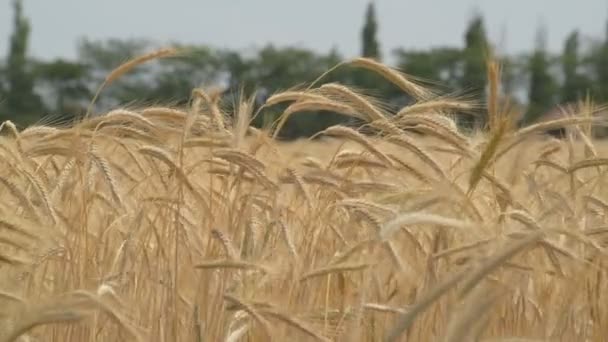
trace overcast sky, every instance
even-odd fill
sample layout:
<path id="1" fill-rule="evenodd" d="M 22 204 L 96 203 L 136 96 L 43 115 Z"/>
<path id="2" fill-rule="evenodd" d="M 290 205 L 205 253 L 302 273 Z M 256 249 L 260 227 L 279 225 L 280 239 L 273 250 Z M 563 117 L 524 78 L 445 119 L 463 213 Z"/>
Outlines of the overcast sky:
<path id="1" fill-rule="evenodd" d="M 367 0 L 174 0 L 170 1 L 152 0 L 25 0 L 25 14 L 30 18 L 32 26 L 30 49 L 32 55 L 45 58 L 64 57 L 76 57 L 76 40 L 84 36 L 94 39 L 139 37 L 152 38 L 161 42 L 171 40 L 240 49 L 258 47 L 270 42 L 280 45 L 297 45 L 325 52 L 335 45 L 344 56 L 351 57 L 359 52 L 360 32 Z M 584 36 L 603 37 L 608 10 L 608 0 L 375 0 L 379 22 L 379 38 L 383 52 L 387 56 L 395 47 L 420 48 L 443 45 L 458 46 L 463 45 L 463 33 L 474 9 L 483 13 L 490 39 L 510 53 L 528 50 L 533 47 L 536 29 L 542 21 L 548 30 L 548 48 L 554 51 L 561 50 L 564 37 L 574 29 L 579 29 Z M 12 0 L 0 0 L 0 54 L 6 54 L 12 23 Z"/>

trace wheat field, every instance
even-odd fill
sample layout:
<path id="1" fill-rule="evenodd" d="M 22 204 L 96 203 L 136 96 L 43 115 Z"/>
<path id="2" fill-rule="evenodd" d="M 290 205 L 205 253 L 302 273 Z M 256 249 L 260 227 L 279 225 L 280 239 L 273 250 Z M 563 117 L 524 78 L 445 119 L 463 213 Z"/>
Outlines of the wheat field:
<path id="1" fill-rule="evenodd" d="M 499 67 L 489 62 L 488 131 L 466 135 L 458 130 L 450 113 L 479 106 L 473 102 L 442 96 L 415 83 L 404 74 L 371 60 L 358 58 L 339 65 L 376 72 L 418 101 L 390 115 L 380 101 L 338 84 L 317 82 L 305 89 L 294 89 L 273 95 L 265 105 L 290 104 L 273 129 L 255 129 L 249 125 L 255 114 L 252 101 L 244 98 L 233 113 L 225 111 L 220 95 L 195 88 L 189 107 L 118 108 L 102 116 L 90 116 L 68 128 L 33 126 L 20 131 L 9 121 L 2 124 L 0 142 L 0 341 L 571 341 L 603 341 L 608 327 L 608 306 L 604 306 L 608 227 L 607 146 L 593 137 L 592 128 L 605 126 L 608 120 L 592 115 L 595 107 L 587 101 L 568 117 L 521 128 L 514 126 L 514 114 L 497 99 Z M 282 142 L 274 137 L 287 118 L 303 110 L 332 110 L 363 121 L 365 127 L 331 126 L 316 139 Z M 107 77 L 105 87 L 138 64 L 170 54 L 165 50 L 129 61 Z M 568 137 L 559 140 L 543 134 L 549 128 L 568 127 Z"/>

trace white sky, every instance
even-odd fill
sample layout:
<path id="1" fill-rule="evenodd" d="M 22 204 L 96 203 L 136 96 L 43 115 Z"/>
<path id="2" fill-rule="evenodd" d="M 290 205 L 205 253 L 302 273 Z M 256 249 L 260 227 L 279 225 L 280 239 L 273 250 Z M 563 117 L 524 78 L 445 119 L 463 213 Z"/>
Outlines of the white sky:
<path id="1" fill-rule="evenodd" d="M 280 45 L 297 45 L 325 52 L 335 45 L 346 58 L 358 54 L 361 27 L 367 0 L 175 0 L 171 1 L 149 0 L 25 0 L 25 14 L 30 18 L 32 26 L 30 53 L 38 58 L 75 57 L 76 39 L 85 36 L 94 39 L 114 37 L 118 38 L 141 37 L 162 41 L 174 40 L 186 43 L 198 43 L 221 47 L 242 49 L 261 46 L 268 42 Z M 381 48 L 387 57 L 395 47 L 414 48 L 425 48 L 442 45 L 461 46 L 467 22 L 476 8 L 483 13 L 490 38 L 511 53 L 525 51 L 533 47 L 536 29 L 541 21 L 547 26 L 549 50 L 560 51 L 565 36 L 574 29 L 579 29 L 584 36 L 603 37 L 608 16 L 608 0 L 376 0 Z M 12 0 L 0 0 L 0 55 L 6 54 L 12 23 Z"/>

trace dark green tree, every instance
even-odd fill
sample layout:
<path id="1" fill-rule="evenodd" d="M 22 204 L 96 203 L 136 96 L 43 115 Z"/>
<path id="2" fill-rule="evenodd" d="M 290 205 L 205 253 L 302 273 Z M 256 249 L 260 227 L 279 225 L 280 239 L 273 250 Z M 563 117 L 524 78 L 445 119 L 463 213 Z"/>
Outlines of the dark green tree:
<path id="1" fill-rule="evenodd" d="M 91 41 L 83 38 L 77 45 L 79 61 L 89 68 L 90 76 L 89 88 L 93 93 L 101 85 L 105 77 L 114 69 L 131 58 L 143 54 L 153 47 L 151 41 L 140 39 L 110 39 L 103 41 Z M 96 103 L 101 111 L 107 110 L 116 106 L 128 103 L 154 101 L 151 95 L 155 87 L 153 68 L 159 63 L 147 63 L 138 66 L 121 77 L 104 90 Z"/>
<path id="2" fill-rule="evenodd" d="M 54 122 L 62 122 L 71 120 L 83 114 L 87 105 L 91 99 L 92 95 L 87 85 L 87 81 L 89 76 L 88 68 L 82 64 L 61 59 L 55 61 L 39 63 L 35 69 L 35 74 L 39 84 L 48 87 L 50 96 L 49 97 L 54 100 L 50 106 L 55 117 Z"/>
<path id="3" fill-rule="evenodd" d="M 107 73 L 134 56 L 142 54 L 152 46 L 152 42 L 145 39 L 125 39 L 91 40 L 84 38 L 78 41 L 77 48 L 79 58 L 82 63 L 87 64 L 94 68 L 94 73 L 101 73 L 103 77 L 107 76 Z"/>
<path id="4" fill-rule="evenodd" d="M 286 90 L 297 86 L 304 87 L 318 77 L 335 64 L 340 57 L 333 55 L 319 55 L 309 50 L 294 47 L 278 48 L 272 45 L 267 45 L 256 54 L 255 58 L 248 60 L 240 58 L 240 63 L 233 63 L 241 73 L 243 83 L 254 83 L 257 95 L 270 95 L 278 91 Z M 292 138 L 303 136 L 309 136 L 327 127 L 335 117 L 329 113 L 318 113 L 296 113 L 290 117 L 282 131 L 281 137 Z M 264 117 L 260 116 L 258 124 L 262 124 Z M 269 109 L 280 111 L 280 106 Z M 232 91 L 238 91 L 238 87 Z"/>
<path id="5" fill-rule="evenodd" d="M 27 49 L 30 30 L 29 20 L 23 16 L 23 6 L 21 0 L 13 0 L 14 17 L 13 32 L 11 36 L 6 68 L 6 100 L 5 105 L 6 115 L 9 115 L 11 119 L 21 124 L 30 124 L 42 115 L 42 102 L 40 98 L 34 91 L 34 78 L 32 73 L 29 69 L 29 65 L 27 55 Z"/>
<path id="6" fill-rule="evenodd" d="M 551 63 L 546 48 L 546 32 L 542 27 L 537 34 L 536 48 L 529 61 L 529 76 L 530 74 L 528 97 L 528 109 L 524 119 L 524 123 L 532 123 L 536 121 L 547 111 L 554 105 L 557 85 L 555 80 L 550 71 Z"/>
<path id="7" fill-rule="evenodd" d="M 579 69 L 581 62 L 579 55 L 579 35 L 577 31 L 573 31 L 568 37 L 565 43 L 562 59 L 562 69 L 564 77 L 564 81 L 561 91 L 561 100 L 564 102 L 569 102 L 576 101 L 584 97 L 587 93 L 589 84 L 583 75 L 579 71 Z"/>
<path id="8" fill-rule="evenodd" d="M 4 60 L 0 60 L 0 117 L 4 116 L 2 114 L 4 106 L 5 98 L 6 100 L 7 82 L 7 71 L 6 69 Z"/>
<path id="9" fill-rule="evenodd" d="M 463 72 L 460 84 L 461 88 L 468 92 L 470 92 L 485 102 L 485 89 L 487 82 L 486 59 L 489 52 L 489 44 L 486 36 L 486 32 L 482 16 L 477 14 L 470 22 L 465 34 L 465 47 L 463 53 Z M 484 115 L 485 111 L 480 111 L 476 116 L 474 124 L 478 127 L 482 127 L 485 123 L 486 119 Z"/>
<path id="10" fill-rule="evenodd" d="M 501 71 L 501 84 L 504 95 L 508 97 L 512 97 L 514 93 L 516 88 L 517 78 L 517 66 L 515 60 L 509 56 L 504 56 L 500 59 Z"/>
<path id="11" fill-rule="evenodd" d="M 462 59 L 462 50 L 454 48 L 442 47 L 429 50 L 420 50 L 422 51 L 398 49 L 394 52 L 397 62 L 398 68 L 408 74 L 433 84 L 435 86 L 445 88 L 446 91 L 454 91 L 459 85 L 461 75 L 459 73 L 459 66 Z"/>
<path id="12" fill-rule="evenodd" d="M 443 93 L 455 92 L 459 88 L 460 76 L 460 69 L 462 50 L 455 48 L 443 47 L 439 47 L 428 50 L 414 50 L 396 49 L 394 53 L 397 68 L 401 71 L 416 78 L 420 83 Z M 412 104 L 415 99 L 396 88 L 395 93 L 384 91 L 390 96 L 396 110 L 400 109 L 404 106 Z"/>
<path id="13" fill-rule="evenodd" d="M 529 54 L 519 54 L 517 55 L 503 55 L 497 58 L 501 69 L 500 79 L 501 87 L 499 95 L 499 104 L 503 109 L 509 108 L 519 112 L 527 101 L 527 99 L 520 96 L 521 90 L 527 88 L 528 84 L 528 74 Z M 502 107 L 506 105 L 508 107 Z"/>
<path id="14" fill-rule="evenodd" d="M 377 61 L 382 61 L 382 55 L 378 38 L 378 22 L 376 16 L 376 10 L 374 1 L 370 1 L 367 6 L 365 13 L 363 26 L 360 33 L 361 49 L 360 56 L 376 60 Z M 361 69 L 353 69 L 348 78 L 349 85 L 357 87 L 369 95 L 377 95 L 381 94 L 384 98 L 394 94 L 396 88 L 387 87 L 386 80 L 376 73 Z"/>
<path id="15" fill-rule="evenodd" d="M 465 35 L 465 48 L 463 52 L 463 73 L 461 86 L 476 92 L 483 96 L 483 92 L 485 88 L 487 80 L 486 69 L 486 59 L 489 48 L 482 16 L 478 15 L 470 22 Z"/>
<path id="16" fill-rule="evenodd" d="M 159 60 L 158 67 L 154 71 L 154 90 L 148 95 L 153 99 L 162 103 L 185 104 L 189 99 L 193 89 L 199 87 L 205 88 L 216 83 L 221 72 L 220 68 L 221 64 L 218 54 L 210 48 L 202 46 L 185 46 L 178 44 L 171 44 L 185 52 L 178 56 Z"/>
<path id="17" fill-rule="evenodd" d="M 219 52 L 222 63 L 221 69 L 227 74 L 228 89 L 232 92 L 237 92 L 242 88 L 246 94 L 251 94 L 255 89 L 255 80 L 253 80 L 253 73 L 255 60 L 251 58 L 247 58 L 235 51 L 228 50 Z"/>
<path id="18" fill-rule="evenodd" d="M 592 93 L 595 101 L 602 102 L 608 101 L 608 22 L 606 26 L 606 31 L 600 42 L 594 45 L 590 53 L 585 62 L 590 66 L 589 73 L 592 77 L 593 85 Z"/>
<path id="19" fill-rule="evenodd" d="M 375 6 L 373 2 L 370 2 L 367 7 L 365 18 L 365 22 L 361 33 L 362 43 L 362 56 L 372 58 L 379 60 L 381 59 L 380 47 L 377 38 L 377 32 L 378 26 L 376 17 Z"/>

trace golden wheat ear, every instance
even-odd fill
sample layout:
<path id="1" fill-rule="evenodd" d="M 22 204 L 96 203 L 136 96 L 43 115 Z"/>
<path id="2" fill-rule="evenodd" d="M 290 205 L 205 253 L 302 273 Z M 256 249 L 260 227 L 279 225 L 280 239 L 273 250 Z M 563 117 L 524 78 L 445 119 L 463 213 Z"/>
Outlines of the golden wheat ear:
<path id="1" fill-rule="evenodd" d="M 419 100 L 425 100 L 433 96 L 432 92 L 417 84 L 405 76 L 405 74 L 400 72 L 395 69 L 390 67 L 371 58 L 359 57 L 346 62 L 343 64 L 368 70 L 377 73 L 398 87 L 407 94 L 410 95 Z"/>

